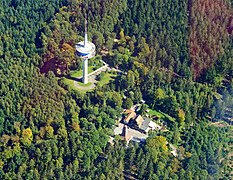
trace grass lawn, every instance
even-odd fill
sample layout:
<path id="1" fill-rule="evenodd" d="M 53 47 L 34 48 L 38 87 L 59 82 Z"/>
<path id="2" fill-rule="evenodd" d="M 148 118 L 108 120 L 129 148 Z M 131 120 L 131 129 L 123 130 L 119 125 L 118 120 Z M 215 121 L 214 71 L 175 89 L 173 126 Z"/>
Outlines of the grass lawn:
<path id="1" fill-rule="evenodd" d="M 67 78 L 64 78 L 63 83 L 68 86 L 69 89 L 76 89 L 76 87 L 74 85 L 74 81 Z"/>
<path id="2" fill-rule="evenodd" d="M 64 82 L 63 80 L 64 84 L 66 84 L 70 89 L 74 89 L 74 90 L 78 88 L 74 85 L 74 80 L 71 80 L 67 78 L 64 78 Z M 83 87 L 87 87 L 91 85 L 93 83 L 89 82 L 87 84 L 83 84 L 82 82 L 78 82 L 79 85 Z"/>
<path id="3" fill-rule="evenodd" d="M 89 82 L 87 84 L 83 84 L 82 82 L 78 82 L 79 85 L 83 87 L 87 87 L 91 85 L 93 83 Z"/>
<path id="4" fill-rule="evenodd" d="M 157 116 L 160 120 L 160 118 L 164 118 L 166 116 L 162 115 L 164 114 L 158 111 L 154 110 L 153 110 L 149 108 L 147 109 L 149 110 L 148 114 L 152 116 Z"/>
<path id="5" fill-rule="evenodd" d="M 148 107 L 149 111 L 148 114 L 152 116 L 156 116 L 160 119 L 165 119 L 165 118 L 172 122 L 176 121 L 174 120 L 176 119 L 167 114 L 160 111 L 153 110 L 149 108 Z"/>
<path id="6" fill-rule="evenodd" d="M 100 81 L 98 81 L 98 85 L 101 86 L 102 86 L 109 83 L 110 81 L 110 80 L 114 79 L 117 75 L 118 74 L 114 74 L 110 72 L 109 72 L 105 73 L 105 74 L 102 80 Z M 69 89 L 77 90 L 81 92 L 85 92 L 84 93 L 88 91 L 92 91 L 90 90 L 82 90 L 78 88 L 74 85 L 74 80 L 68 79 L 69 78 L 64 78 L 63 81 L 64 84 L 68 86 Z M 87 84 L 83 84 L 82 82 L 78 82 L 79 85 L 83 87 L 87 87 L 91 85 L 93 83 L 89 82 Z"/>
<path id="7" fill-rule="evenodd" d="M 161 113 L 165 116 L 166 119 L 172 122 L 175 122 L 177 120 L 175 118 L 165 113 Z"/>
<path id="8" fill-rule="evenodd" d="M 105 74 L 101 81 L 98 82 L 98 85 L 101 86 L 102 86 L 109 83 L 110 81 L 110 80 L 114 79 L 117 75 L 118 74 L 113 74 L 110 72 L 109 72 L 105 73 Z"/>
<path id="9" fill-rule="evenodd" d="M 80 70 L 75 70 L 70 73 L 71 77 L 78 78 L 76 77 L 81 77 L 83 74 L 83 70 L 82 69 Z M 94 71 L 94 67 L 92 66 L 88 66 L 88 74 Z"/>
<path id="10" fill-rule="evenodd" d="M 64 78 L 63 83 L 68 86 L 69 89 L 77 90 L 85 92 L 83 91 L 85 90 L 81 90 L 77 88 L 74 84 L 74 80 L 68 79 L 69 78 Z M 83 73 L 83 72 L 82 68 L 81 70 L 74 70 L 70 72 L 70 76 L 73 78 L 75 78 L 82 77 Z M 88 74 L 94 71 L 94 70 L 99 68 L 103 66 L 104 65 L 102 62 L 97 65 L 99 66 L 88 66 Z M 84 84 L 80 82 L 78 82 L 79 85 L 85 87 L 91 86 L 89 85 L 92 83 Z"/>
<path id="11" fill-rule="evenodd" d="M 78 78 L 76 77 L 81 77 L 83 74 L 82 75 L 83 71 L 81 68 L 81 70 L 77 70 L 71 71 L 70 75 L 72 76 L 70 77 Z M 101 64 L 100 62 L 97 66 L 93 66 L 92 64 L 92 67 L 89 63 L 88 70 L 88 74 L 89 74 L 95 70 L 105 65 L 101 62 Z"/>
<path id="12" fill-rule="evenodd" d="M 81 94 L 86 94 L 84 93 L 88 92 L 92 90 L 82 90 L 77 88 L 74 84 L 74 80 L 69 80 L 71 79 L 64 78 L 63 83 L 68 86 L 68 89 L 78 90 Z M 79 85 L 85 87 L 89 86 L 91 83 L 89 82 L 88 84 L 84 84 L 80 82 L 78 82 Z"/>

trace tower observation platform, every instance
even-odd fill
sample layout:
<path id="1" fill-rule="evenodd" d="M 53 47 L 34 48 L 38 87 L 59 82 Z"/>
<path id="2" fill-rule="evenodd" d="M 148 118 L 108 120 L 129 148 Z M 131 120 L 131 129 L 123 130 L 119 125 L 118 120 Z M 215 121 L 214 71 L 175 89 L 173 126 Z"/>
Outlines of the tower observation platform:
<path id="1" fill-rule="evenodd" d="M 87 30 L 87 20 L 85 20 L 85 34 L 84 41 L 82 41 L 76 44 L 76 55 L 82 58 L 83 60 L 83 79 L 82 79 L 84 84 L 87 84 L 88 82 L 88 59 L 89 59 L 95 56 L 96 50 L 96 49 L 95 45 L 91 42 L 88 41 Z"/>
<path id="2" fill-rule="evenodd" d="M 91 42 L 87 42 L 87 44 L 85 44 L 85 41 L 82 41 L 77 44 L 76 45 L 77 56 L 81 57 L 82 58 L 89 58 L 87 59 L 94 57 L 95 55 L 95 45 Z"/>

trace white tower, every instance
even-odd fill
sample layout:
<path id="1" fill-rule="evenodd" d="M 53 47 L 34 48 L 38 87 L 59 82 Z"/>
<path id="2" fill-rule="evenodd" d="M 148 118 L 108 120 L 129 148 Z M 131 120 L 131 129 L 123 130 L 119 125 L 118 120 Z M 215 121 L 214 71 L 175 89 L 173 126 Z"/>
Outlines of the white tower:
<path id="1" fill-rule="evenodd" d="M 87 20 L 85 17 L 85 34 L 84 41 L 82 41 L 77 44 L 76 45 L 76 54 L 83 59 L 83 83 L 86 84 L 88 83 L 88 59 L 94 57 L 96 52 L 96 48 L 94 44 L 93 43 L 88 41 L 87 30 Z"/>

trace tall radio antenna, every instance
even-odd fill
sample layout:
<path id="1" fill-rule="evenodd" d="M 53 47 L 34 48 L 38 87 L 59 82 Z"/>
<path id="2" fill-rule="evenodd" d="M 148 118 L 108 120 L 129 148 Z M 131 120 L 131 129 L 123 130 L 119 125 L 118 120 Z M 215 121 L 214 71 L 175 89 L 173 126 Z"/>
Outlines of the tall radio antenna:
<path id="1" fill-rule="evenodd" d="M 86 12 L 85 17 L 85 33 L 84 42 L 84 46 L 85 48 L 88 42 L 88 37 L 87 33 L 88 29 L 88 18 L 87 20 L 88 17 Z"/>

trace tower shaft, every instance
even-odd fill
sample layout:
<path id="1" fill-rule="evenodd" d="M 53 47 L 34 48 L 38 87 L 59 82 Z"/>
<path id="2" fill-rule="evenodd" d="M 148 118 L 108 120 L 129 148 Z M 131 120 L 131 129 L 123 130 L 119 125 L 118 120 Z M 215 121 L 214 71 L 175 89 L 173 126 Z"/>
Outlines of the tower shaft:
<path id="1" fill-rule="evenodd" d="M 83 83 L 86 84 L 88 83 L 88 58 L 84 58 L 83 61 Z"/>

